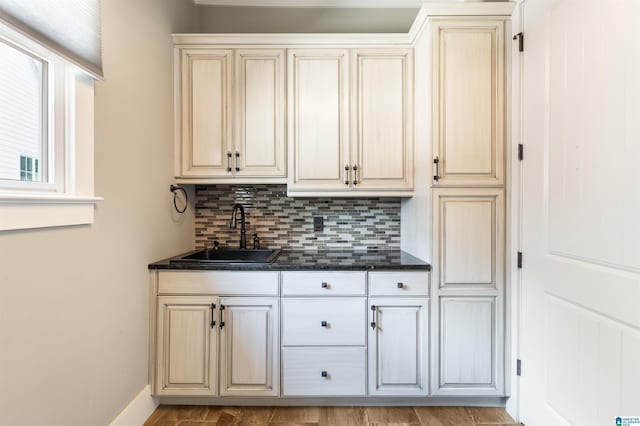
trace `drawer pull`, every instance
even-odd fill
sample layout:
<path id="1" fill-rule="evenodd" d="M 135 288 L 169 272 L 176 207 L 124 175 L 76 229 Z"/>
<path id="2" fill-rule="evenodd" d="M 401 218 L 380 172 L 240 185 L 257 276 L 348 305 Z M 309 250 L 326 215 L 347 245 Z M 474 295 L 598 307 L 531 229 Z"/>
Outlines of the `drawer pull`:
<path id="1" fill-rule="evenodd" d="M 400 283 L 397 283 L 397 288 L 400 289 L 404 289 L 405 287 L 403 283 L 402 282 L 398 282 Z"/>
<path id="2" fill-rule="evenodd" d="M 322 282 L 321 285 L 321 287 L 327 289 L 329 288 L 329 284 L 326 282 Z"/>
<path id="3" fill-rule="evenodd" d="M 322 327 L 326 327 L 328 326 L 327 321 L 322 321 L 321 324 Z"/>
<path id="4" fill-rule="evenodd" d="M 323 378 L 327 378 L 328 376 L 328 375 L 327 371 L 323 371 L 322 370 L 321 375 Z"/>
<path id="5" fill-rule="evenodd" d="M 371 328 L 374 329 L 376 328 L 376 312 L 377 314 L 376 306 L 374 305 L 371 306 L 372 316 L 372 320 L 370 324 Z"/>

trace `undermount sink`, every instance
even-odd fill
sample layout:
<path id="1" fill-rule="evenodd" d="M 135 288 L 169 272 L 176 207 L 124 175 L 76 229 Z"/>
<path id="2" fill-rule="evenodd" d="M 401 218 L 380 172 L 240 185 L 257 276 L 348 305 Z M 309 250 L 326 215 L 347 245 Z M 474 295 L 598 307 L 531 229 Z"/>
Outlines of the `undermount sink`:
<path id="1" fill-rule="evenodd" d="M 274 261 L 281 252 L 281 249 L 222 249 L 212 250 L 206 249 L 169 261 L 172 263 L 270 263 Z"/>

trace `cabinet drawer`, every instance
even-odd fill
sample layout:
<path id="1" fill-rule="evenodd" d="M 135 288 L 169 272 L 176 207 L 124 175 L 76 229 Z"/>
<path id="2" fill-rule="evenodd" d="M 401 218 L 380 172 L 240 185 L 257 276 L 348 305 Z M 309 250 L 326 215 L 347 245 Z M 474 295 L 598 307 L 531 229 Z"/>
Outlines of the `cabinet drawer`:
<path id="1" fill-rule="evenodd" d="M 283 396 L 363 396 L 365 392 L 366 375 L 365 370 L 365 348 L 283 348 L 282 352 L 283 374 Z"/>
<path id="2" fill-rule="evenodd" d="M 366 283 L 365 272 L 282 272 L 282 295 L 288 296 L 365 296 Z"/>
<path id="3" fill-rule="evenodd" d="M 369 296 L 428 296 L 429 292 L 429 272 L 369 272 Z"/>
<path id="4" fill-rule="evenodd" d="M 158 294 L 187 294 L 244 295 L 258 295 L 278 296 L 278 272 L 274 271 L 261 272 L 229 271 L 168 271 L 159 273 Z"/>
<path id="5" fill-rule="evenodd" d="M 332 345 L 336 346 L 365 345 L 366 337 L 366 311 L 364 298 L 324 298 L 304 299 L 293 298 L 282 300 L 282 340 L 284 346 L 317 346 Z"/>

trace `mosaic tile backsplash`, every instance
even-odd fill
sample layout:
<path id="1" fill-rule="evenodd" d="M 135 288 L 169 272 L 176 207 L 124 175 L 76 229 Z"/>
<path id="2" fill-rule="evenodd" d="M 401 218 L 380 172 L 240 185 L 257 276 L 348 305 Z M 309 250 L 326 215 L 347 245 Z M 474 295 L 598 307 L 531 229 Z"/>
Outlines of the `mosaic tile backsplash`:
<path id="1" fill-rule="evenodd" d="M 252 234 L 257 233 L 260 239 L 261 248 L 284 248 L 296 250 L 317 250 L 321 249 L 348 250 L 396 250 L 400 248 L 400 198 L 287 198 L 286 185 L 228 185 L 200 186 L 196 187 L 196 218 L 195 227 L 197 248 L 211 247 L 216 239 L 222 247 L 238 248 L 241 229 L 229 229 L 233 205 L 240 202 L 245 208 L 247 224 L 247 247 L 251 248 L 253 243 Z M 320 232 L 313 232 L 313 216 L 323 216 L 324 230 Z"/>

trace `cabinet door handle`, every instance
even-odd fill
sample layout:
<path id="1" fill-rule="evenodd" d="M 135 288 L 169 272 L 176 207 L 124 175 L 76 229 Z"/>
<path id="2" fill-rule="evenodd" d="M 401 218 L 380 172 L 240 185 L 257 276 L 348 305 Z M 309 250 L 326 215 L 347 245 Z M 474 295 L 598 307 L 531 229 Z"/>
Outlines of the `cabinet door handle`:
<path id="1" fill-rule="evenodd" d="M 327 289 L 329 288 L 329 284 L 326 282 L 322 282 L 321 285 L 322 288 Z"/>
<path id="2" fill-rule="evenodd" d="M 374 329 L 376 328 L 376 318 L 377 310 L 375 305 L 371 305 L 372 316 L 372 320 L 370 324 L 371 328 Z"/>
<path id="3" fill-rule="evenodd" d="M 358 180 L 358 166 L 356 165 L 353 166 L 354 176 L 353 185 L 355 186 L 359 183 Z"/>
<path id="4" fill-rule="evenodd" d="M 215 319 L 214 318 L 214 311 L 216 307 L 215 303 L 210 305 L 211 314 L 211 318 L 210 327 L 213 328 L 215 327 L 216 323 Z"/>
<path id="5" fill-rule="evenodd" d="M 345 165 L 345 180 L 344 182 L 346 186 L 349 186 L 350 180 L 350 169 L 349 165 Z"/>
<path id="6" fill-rule="evenodd" d="M 230 172 L 232 171 L 230 162 L 231 162 L 232 153 L 229 150 L 227 153 L 227 172 L 231 173 Z"/>
<path id="7" fill-rule="evenodd" d="M 403 283 L 402 282 L 398 282 L 397 284 L 397 288 L 400 289 L 404 289 L 405 287 Z"/>
<path id="8" fill-rule="evenodd" d="M 328 372 L 326 371 L 322 371 L 321 373 L 321 377 L 326 378 L 328 377 Z"/>
<path id="9" fill-rule="evenodd" d="M 238 172 L 240 171 L 239 164 L 239 159 L 240 155 L 239 151 L 236 151 L 235 154 L 235 171 Z"/>
<path id="10" fill-rule="evenodd" d="M 436 156 L 433 161 L 433 162 L 435 165 L 435 174 L 433 178 L 437 183 L 440 179 L 439 167 L 440 161 L 438 156 Z"/>
<path id="11" fill-rule="evenodd" d="M 327 321 L 322 321 L 321 324 L 322 327 L 326 327 L 328 326 Z"/>
<path id="12" fill-rule="evenodd" d="M 223 311 L 225 310 L 225 306 L 223 305 L 221 305 L 220 308 L 220 317 L 219 319 L 220 323 L 220 327 L 221 329 L 224 328 L 225 324 L 224 318 L 223 314 L 224 315 Z"/>

